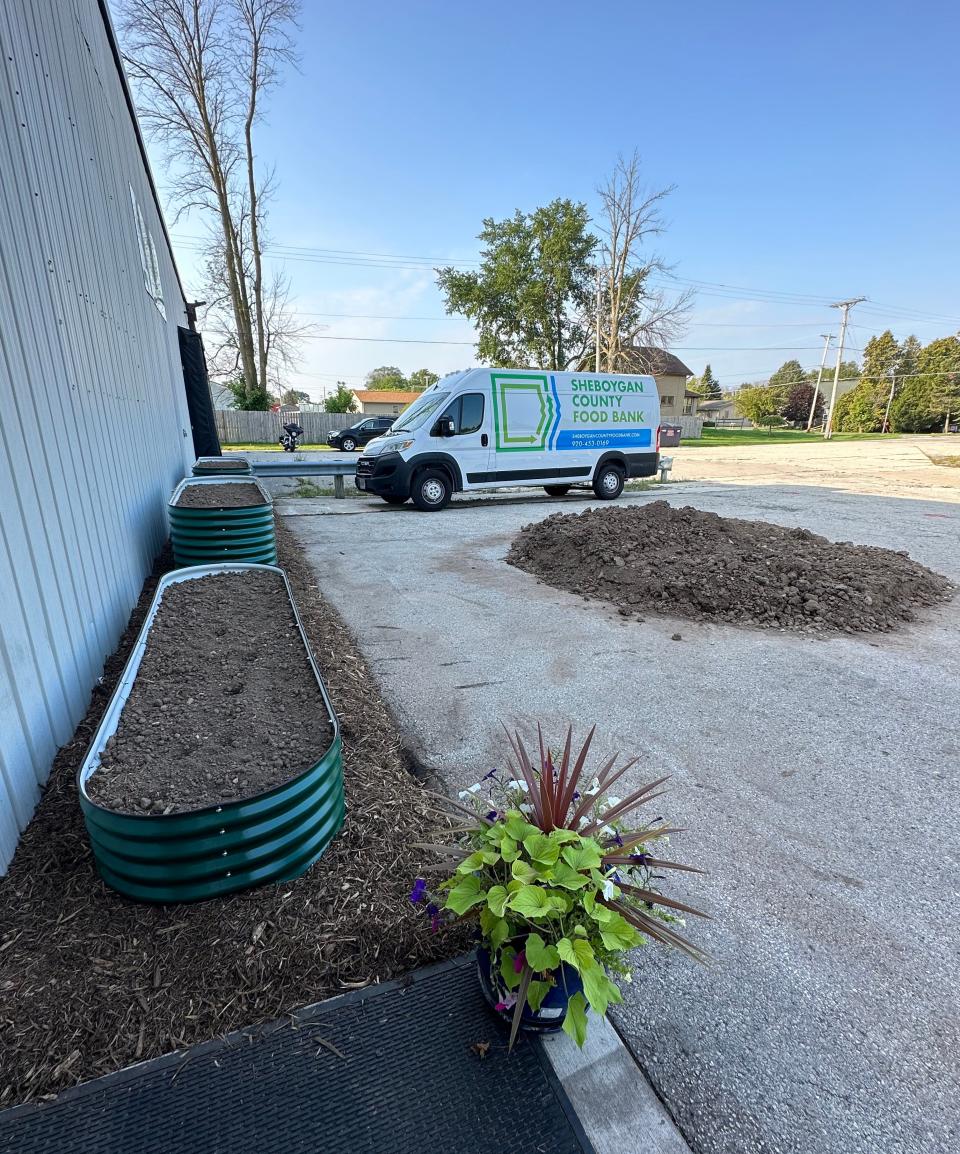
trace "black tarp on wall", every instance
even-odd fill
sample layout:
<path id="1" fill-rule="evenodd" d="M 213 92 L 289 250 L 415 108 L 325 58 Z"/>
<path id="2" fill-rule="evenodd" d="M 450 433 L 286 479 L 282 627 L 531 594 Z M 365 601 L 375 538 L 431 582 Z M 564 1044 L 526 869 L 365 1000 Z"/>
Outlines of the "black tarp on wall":
<path id="1" fill-rule="evenodd" d="M 217 433 L 201 334 L 182 327 L 178 327 L 180 353 L 192 432 L 194 450 L 197 457 L 222 455 Z"/>

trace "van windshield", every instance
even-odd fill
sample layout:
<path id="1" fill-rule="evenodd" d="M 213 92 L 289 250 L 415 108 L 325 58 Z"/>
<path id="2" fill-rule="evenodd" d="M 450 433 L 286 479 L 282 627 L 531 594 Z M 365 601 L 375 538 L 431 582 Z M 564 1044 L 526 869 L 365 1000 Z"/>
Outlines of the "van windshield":
<path id="1" fill-rule="evenodd" d="M 424 424 L 429 417 L 449 399 L 449 392 L 427 394 L 420 398 L 404 412 L 398 416 L 391 427 L 391 432 L 414 431 Z"/>

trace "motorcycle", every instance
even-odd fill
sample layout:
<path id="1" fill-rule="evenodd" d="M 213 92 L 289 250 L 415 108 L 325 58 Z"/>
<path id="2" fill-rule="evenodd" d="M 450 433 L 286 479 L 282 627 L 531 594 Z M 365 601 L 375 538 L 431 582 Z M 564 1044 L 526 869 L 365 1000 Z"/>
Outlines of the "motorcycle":
<path id="1" fill-rule="evenodd" d="M 296 452 L 299 440 L 304 434 L 304 430 L 301 425 L 294 423 L 283 424 L 283 432 L 279 439 L 279 443 L 283 448 L 285 452 Z"/>

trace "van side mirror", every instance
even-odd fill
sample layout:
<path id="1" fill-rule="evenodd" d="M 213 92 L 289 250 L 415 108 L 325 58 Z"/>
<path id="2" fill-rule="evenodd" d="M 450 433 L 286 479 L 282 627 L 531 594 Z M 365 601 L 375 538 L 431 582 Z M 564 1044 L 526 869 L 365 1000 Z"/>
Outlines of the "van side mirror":
<path id="1" fill-rule="evenodd" d="M 455 435 L 455 427 L 453 419 L 448 416 L 441 416 L 436 422 L 432 430 L 432 435 L 443 437 L 451 437 Z"/>

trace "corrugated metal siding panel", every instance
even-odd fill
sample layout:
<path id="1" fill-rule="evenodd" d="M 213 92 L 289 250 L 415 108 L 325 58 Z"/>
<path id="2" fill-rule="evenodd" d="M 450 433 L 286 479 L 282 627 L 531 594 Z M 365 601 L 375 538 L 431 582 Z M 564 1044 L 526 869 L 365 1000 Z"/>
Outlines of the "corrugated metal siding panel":
<path id="1" fill-rule="evenodd" d="M 114 648 L 154 557 L 166 537 L 165 501 L 193 458 L 175 327 L 186 323 L 183 299 L 96 0 L 37 5 L 29 0 L 5 0 L 0 10 L 0 513 L 0 870 L 11 858 L 19 831 L 27 823 L 57 748 L 72 735 L 107 655 Z M 130 197 L 132 187 L 155 243 L 167 316 L 164 320 L 145 288 Z"/>

